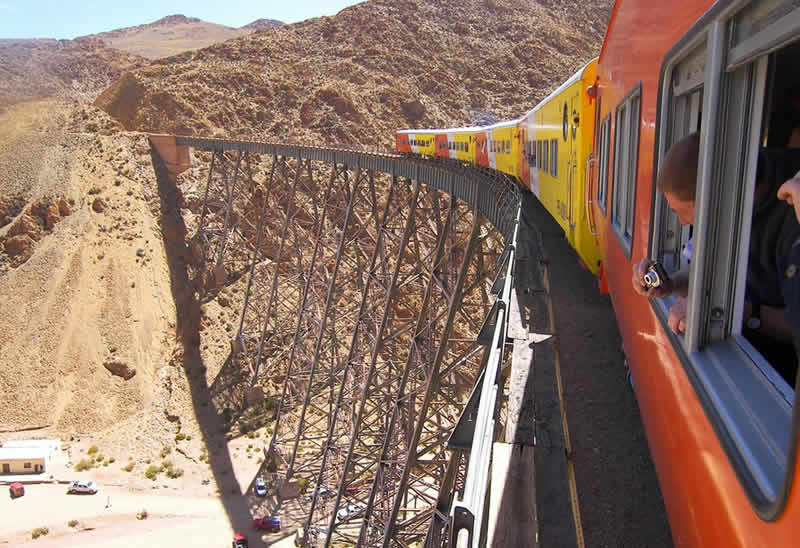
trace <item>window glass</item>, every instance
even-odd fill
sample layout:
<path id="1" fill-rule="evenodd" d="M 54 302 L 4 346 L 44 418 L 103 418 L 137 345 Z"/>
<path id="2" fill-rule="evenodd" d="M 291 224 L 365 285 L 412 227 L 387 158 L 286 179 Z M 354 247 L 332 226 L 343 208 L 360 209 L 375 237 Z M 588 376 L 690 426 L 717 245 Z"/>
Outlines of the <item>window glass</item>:
<path id="1" fill-rule="evenodd" d="M 537 163 L 539 168 L 543 170 L 544 159 L 543 154 L 543 150 L 542 141 L 538 140 L 536 144 L 537 144 L 537 159 L 538 157 Z"/>
<path id="2" fill-rule="evenodd" d="M 553 177 L 557 177 L 558 155 L 557 149 L 558 145 L 558 140 L 552 138 L 550 148 L 551 153 L 550 164 L 550 173 Z"/>
<path id="3" fill-rule="evenodd" d="M 549 173 L 549 141 L 544 139 L 542 143 L 543 149 L 542 154 L 543 166 L 542 168 L 545 173 Z"/>

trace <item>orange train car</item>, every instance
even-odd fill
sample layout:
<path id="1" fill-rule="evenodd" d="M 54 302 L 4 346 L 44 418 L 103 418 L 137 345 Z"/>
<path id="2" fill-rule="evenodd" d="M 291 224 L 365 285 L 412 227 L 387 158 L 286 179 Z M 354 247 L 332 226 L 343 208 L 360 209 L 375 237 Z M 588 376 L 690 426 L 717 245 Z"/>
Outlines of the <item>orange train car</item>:
<path id="1" fill-rule="evenodd" d="M 794 369 L 783 369 L 767 351 L 779 344 L 759 345 L 751 332 L 745 294 L 758 158 L 762 150 L 788 147 L 790 113 L 800 105 L 800 8 L 794 1 L 725 1 L 677 0 L 668 3 L 616 0 L 597 65 L 597 94 L 591 196 L 603 265 L 676 547 L 779 547 L 800 545 L 800 494 L 797 487 L 798 411 L 795 356 L 790 347 L 777 359 L 795 361 Z M 655 184 L 658 168 L 671 144 L 696 131 L 700 138 L 695 213 L 690 225 L 683 225 Z M 633 291 L 632 268 L 643 259 L 662 262 L 668 272 L 688 269 L 689 284 L 687 300 L 648 298 Z M 680 302 L 686 306 L 685 332 L 675 333 L 668 324 L 669 311 Z"/>

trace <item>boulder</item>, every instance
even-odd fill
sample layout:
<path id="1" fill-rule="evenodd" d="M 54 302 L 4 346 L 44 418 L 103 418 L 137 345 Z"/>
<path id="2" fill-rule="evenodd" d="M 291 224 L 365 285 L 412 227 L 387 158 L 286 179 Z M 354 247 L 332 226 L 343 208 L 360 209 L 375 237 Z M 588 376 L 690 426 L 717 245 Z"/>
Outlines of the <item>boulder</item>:
<path id="1" fill-rule="evenodd" d="M 19 236 L 21 235 L 30 237 L 32 240 L 36 241 L 40 239 L 42 234 L 42 225 L 39 224 L 34 217 L 26 213 L 17 219 L 17 220 L 9 229 L 7 235 L 10 236 Z"/>
<path id="2" fill-rule="evenodd" d="M 32 254 L 32 250 L 34 242 L 28 235 L 23 234 L 5 238 L 4 242 L 4 252 L 10 257 L 17 258 L 26 261 Z"/>
<path id="3" fill-rule="evenodd" d="M 104 201 L 102 199 L 98 197 L 93 201 L 92 205 L 92 209 L 96 212 L 98 213 L 103 212 L 106 206 Z"/>
<path id="4" fill-rule="evenodd" d="M 121 377 L 125 380 L 130 380 L 136 373 L 135 369 L 120 361 L 111 360 L 104 363 L 104 367 L 108 370 L 114 375 Z"/>
<path id="5" fill-rule="evenodd" d="M 47 198 L 42 198 L 32 205 L 30 212 L 34 217 L 38 218 L 46 230 L 50 231 L 61 218 L 58 203 Z"/>

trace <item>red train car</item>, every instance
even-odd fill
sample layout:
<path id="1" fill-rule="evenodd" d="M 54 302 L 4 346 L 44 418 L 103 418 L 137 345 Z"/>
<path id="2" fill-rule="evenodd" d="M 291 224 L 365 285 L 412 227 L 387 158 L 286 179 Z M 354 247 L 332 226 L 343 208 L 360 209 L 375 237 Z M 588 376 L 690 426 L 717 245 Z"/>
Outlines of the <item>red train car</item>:
<path id="1" fill-rule="evenodd" d="M 796 485 L 798 429 L 795 373 L 782 370 L 748 334 L 745 293 L 759 151 L 788 146 L 790 113 L 800 105 L 800 9 L 794 1 L 730 1 L 676 0 L 672 2 L 616 1 L 597 66 L 598 85 L 591 198 L 606 276 L 676 546 L 770 548 L 800 544 L 800 494 Z M 690 225 L 682 225 L 656 184 L 656 172 L 671 144 L 696 131 L 700 139 L 694 216 Z M 688 270 L 685 331 L 676 334 L 667 323 L 675 298 L 648 298 L 633 290 L 632 267 L 645 258 L 663 263 L 669 271 Z"/>

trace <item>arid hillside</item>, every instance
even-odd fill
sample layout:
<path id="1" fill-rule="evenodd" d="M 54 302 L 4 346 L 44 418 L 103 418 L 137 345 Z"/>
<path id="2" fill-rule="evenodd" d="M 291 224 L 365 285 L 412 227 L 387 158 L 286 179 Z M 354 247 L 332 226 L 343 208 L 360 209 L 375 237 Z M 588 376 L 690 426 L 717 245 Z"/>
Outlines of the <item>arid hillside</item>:
<path id="1" fill-rule="evenodd" d="M 137 131 L 225 135 L 242 138 L 371 145 L 391 143 L 391 130 L 400 127 L 436 127 L 489 122 L 522 114 L 598 53 L 610 9 L 608 0 L 595 0 L 577 4 L 563 0 L 532 2 L 525 0 L 456 0 L 395 2 L 388 0 L 375 0 L 347 8 L 334 17 L 318 18 L 218 44 L 205 49 L 155 61 L 148 66 L 126 74 L 98 98 L 96 104 L 128 129 Z"/>
<path id="2" fill-rule="evenodd" d="M 284 23 L 270 19 L 260 19 L 240 28 L 235 28 L 207 22 L 197 18 L 187 17 L 183 15 L 171 15 L 151 23 L 90 35 L 89 38 L 101 39 L 110 47 L 150 59 L 155 59 L 197 49 L 262 30 L 280 27 Z"/>
<path id="3" fill-rule="evenodd" d="M 85 102 L 95 96 L 98 88 L 107 86 L 120 77 L 121 73 L 146 65 L 146 60 L 138 56 L 110 48 L 100 40 L 86 38 L 73 40 L 32 39 L 28 40 L 0 40 L 0 110 L 11 104 L 38 98 L 58 96 L 79 99 Z"/>

